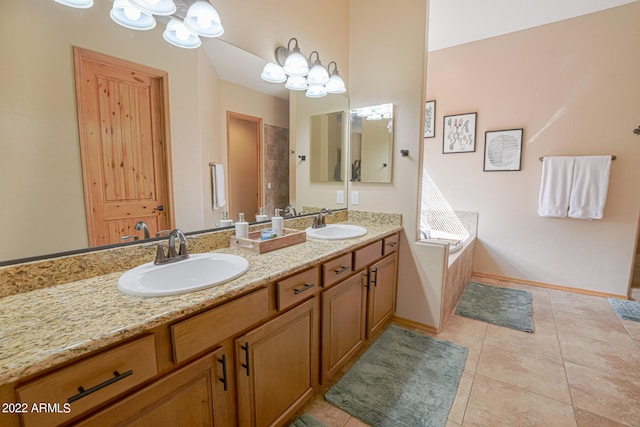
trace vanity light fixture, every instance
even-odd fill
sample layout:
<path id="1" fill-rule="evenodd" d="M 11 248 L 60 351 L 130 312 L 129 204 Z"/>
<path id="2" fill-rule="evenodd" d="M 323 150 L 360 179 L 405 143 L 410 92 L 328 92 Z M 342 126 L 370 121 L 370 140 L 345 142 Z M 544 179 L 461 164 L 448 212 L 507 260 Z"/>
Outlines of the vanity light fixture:
<path id="1" fill-rule="evenodd" d="M 195 34 L 180 20 L 172 18 L 163 33 L 163 38 L 172 45 L 183 48 L 198 48 L 201 44 L 201 39 Z"/>
<path id="2" fill-rule="evenodd" d="M 155 18 L 150 14 L 135 7 L 127 0 L 115 0 L 110 13 L 111 18 L 120 25 L 133 30 L 149 30 L 155 28 L 156 24 Z"/>
<path id="3" fill-rule="evenodd" d="M 93 0 L 54 0 L 55 2 L 68 6 L 76 8 L 82 8 L 80 9 L 88 8 L 92 7 L 93 3 Z"/>
<path id="4" fill-rule="evenodd" d="M 324 97 L 329 93 L 345 93 L 346 89 L 344 82 L 339 75 L 335 61 L 330 62 L 327 70 L 322 66 L 318 51 L 312 51 L 308 60 L 302 55 L 296 38 L 291 38 L 286 47 L 280 45 L 275 51 L 276 63 L 270 62 L 265 65 L 261 74 L 262 79 L 271 83 L 285 83 L 285 87 L 290 90 L 306 90 L 306 96 L 312 98 Z M 330 74 L 331 64 L 334 64 L 334 71 Z M 292 48 L 292 42 L 295 43 Z"/>
<path id="5" fill-rule="evenodd" d="M 185 3 L 190 4 L 185 14 L 184 9 L 179 12 L 174 0 L 114 0 L 110 15 L 113 21 L 124 27 L 135 30 L 150 30 L 156 26 L 156 16 L 171 17 L 162 36 L 166 41 L 178 47 L 191 49 L 199 47 L 202 43 L 198 36 L 209 37 L 219 37 L 224 31 L 219 14 L 213 6 L 207 1 L 182 0 L 178 2 L 182 7 L 186 8 Z M 93 0 L 53 0 L 59 3 L 76 8 L 90 8 L 93 4 Z"/>

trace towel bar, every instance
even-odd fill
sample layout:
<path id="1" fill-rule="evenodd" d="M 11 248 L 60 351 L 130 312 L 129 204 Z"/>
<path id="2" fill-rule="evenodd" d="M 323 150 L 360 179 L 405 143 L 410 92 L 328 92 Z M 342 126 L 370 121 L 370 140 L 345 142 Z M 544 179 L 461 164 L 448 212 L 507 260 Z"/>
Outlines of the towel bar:
<path id="1" fill-rule="evenodd" d="M 611 155 L 612 162 L 614 160 L 616 160 L 616 156 L 615 155 Z M 539 160 L 542 161 L 543 161 L 544 157 L 540 157 Z"/>

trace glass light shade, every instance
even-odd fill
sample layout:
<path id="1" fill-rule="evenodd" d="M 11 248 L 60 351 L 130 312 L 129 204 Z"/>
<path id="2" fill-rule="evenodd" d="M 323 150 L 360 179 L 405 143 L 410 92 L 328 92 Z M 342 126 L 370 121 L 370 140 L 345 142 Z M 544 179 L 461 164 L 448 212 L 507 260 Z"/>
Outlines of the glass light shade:
<path id="1" fill-rule="evenodd" d="M 337 72 L 334 72 L 329 79 L 329 81 L 326 85 L 326 89 L 328 93 L 334 93 L 332 94 L 342 93 L 346 92 L 346 88 L 344 82 Z"/>
<path id="2" fill-rule="evenodd" d="M 219 14 L 216 10 L 210 3 L 203 1 L 198 1 L 190 6 L 183 23 L 191 30 L 197 34 L 207 37 L 217 37 L 223 34 L 224 31 Z"/>
<path id="3" fill-rule="evenodd" d="M 306 59 L 300 52 L 299 48 L 296 47 L 291 54 L 289 54 L 285 61 L 283 68 L 287 75 L 292 76 L 304 76 L 308 74 L 309 70 L 308 63 Z"/>
<path id="4" fill-rule="evenodd" d="M 124 27 L 135 30 L 148 30 L 152 29 L 156 26 L 156 22 L 153 16 L 131 5 L 128 0 L 115 0 L 112 8 L 110 12 L 110 16 L 113 21 Z"/>
<path id="5" fill-rule="evenodd" d="M 139 9 L 150 14 L 157 15 L 166 16 L 171 15 L 176 12 L 176 6 L 173 0 L 129 0 L 130 3 Z"/>
<path id="6" fill-rule="evenodd" d="M 286 81 L 287 77 L 285 73 L 283 68 L 275 63 L 269 62 L 265 66 L 261 75 L 261 78 L 266 81 L 272 83 L 282 83 Z"/>
<path id="7" fill-rule="evenodd" d="M 190 31 L 180 20 L 173 18 L 169 21 L 162 37 L 168 42 L 178 47 L 191 49 L 199 47 L 201 45 L 201 41 L 198 36 Z"/>
<path id="8" fill-rule="evenodd" d="M 306 92 L 306 96 L 310 98 L 318 98 L 323 97 L 327 95 L 327 91 L 325 87 L 322 85 L 309 85 L 309 86 Z"/>
<path id="9" fill-rule="evenodd" d="M 93 3 L 93 0 L 54 0 L 55 2 L 68 6 L 76 8 L 82 8 L 80 9 L 88 8 L 92 7 Z"/>
<path id="10" fill-rule="evenodd" d="M 326 69 L 321 65 L 319 61 L 317 61 L 310 70 L 307 76 L 307 80 L 309 85 L 326 85 L 329 81 L 329 75 Z"/>
<path id="11" fill-rule="evenodd" d="M 290 90 L 306 90 L 308 86 L 306 79 L 304 76 L 290 76 L 287 80 L 285 87 Z"/>

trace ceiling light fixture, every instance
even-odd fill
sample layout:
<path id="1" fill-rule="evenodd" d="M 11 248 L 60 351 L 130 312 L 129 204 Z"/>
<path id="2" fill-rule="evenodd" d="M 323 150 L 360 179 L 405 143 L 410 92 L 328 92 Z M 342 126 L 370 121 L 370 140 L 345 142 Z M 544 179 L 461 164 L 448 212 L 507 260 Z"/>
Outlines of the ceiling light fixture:
<path id="1" fill-rule="evenodd" d="M 171 44 L 183 48 L 192 49 L 201 46 L 200 36 L 207 37 L 219 37 L 224 31 L 219 14 L 213 6 L 207 1 L 182 0 L 177 2 L 182 7 L 180 11 L 173 0 L 114 0 L 110 15 L 113 21 L 122 26 L 134 30 L 150 30 L 156 26 L 156 20 L 155 16 L 170 17 L 163 35 L 164 39 Z M 93 0 L 53 0 L 61 4 L 76 8 L 90 8 L 93 4 Z M 187 10 L 185 3 L 190 4 Z"/>
<path id="2" fill-rule="evenodd" d="M 292 90 L 306 90 L 306 96 L 312 98 L 324 97 L 329 93 L 345 93 L 346 89 L 344 82 L 339 75 L 335 61 L 330 62 L 326 69 L 322 66 L 318 51 L 312 51 L 308 60 L 302 55 L 296 38 L 291 38 L 286 47 L 280 45 L 275 51 L 276 63 L 270 62 L 264 66 L 261 76 L 263 80 L 272 83 L 285 83 L 286 88 Z M 330 74 L 331 64 L 335 65 L 334 70 Z M 292 49 L 292 42 L 295 43 Z"/>

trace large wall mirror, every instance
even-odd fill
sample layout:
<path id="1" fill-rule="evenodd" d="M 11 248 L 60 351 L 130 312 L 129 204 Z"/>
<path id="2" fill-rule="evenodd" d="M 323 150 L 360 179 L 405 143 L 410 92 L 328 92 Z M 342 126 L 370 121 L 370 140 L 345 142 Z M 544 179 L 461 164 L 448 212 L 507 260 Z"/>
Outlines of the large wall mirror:
<path id="1" fill-rule="evenodd" d="M 261 81 L 259 75 L 266 60 L 218 39 L 203 39 L 201 47 L 193 50 L 181 49 L 168 44 L 162 39 L 163 24 L 142 33 L 120 27 L 108 18 L 112 2 L 99 0 L 91 9 L 73 9 L 48 0 L 25 0 L 4 5 L 0 22 L 7 36 L 0 39 L 0 51 L 5 52 L 0 102 L 0 195 L 3 204 L 0 231 L 9 243 L 0 250 L 0 264 L 10 263 L 14 260 L 88 248 L 78 129 L 73 50 L 74 46 L 162 70 L 168 73 L 174 225 L 186 232 L 214 229 L 223 212 L 212 210 L 210 161 L 227 165 L 225 114 L 229 111 L 261 118 L 270 129 L 265 138 L 295 129 L 295 104 L 290 108 L 289 92 L 281 85 L 272 85 Z M 284 151 L 291 166 L 287 175 L 281 172 L 268 175 L 269 158 L 265 155 L 265 191 L 278 186 L 277 178 L 296 184 L 298 171 L 295 165 L 295 142 Z M 305 206 L 327 206 L 333 208 L 346 208 L 346 204 L 330 204 L 327 198 L 314 200 L 315 192 L 308 192 L 308 184 L 290 186 L 291 202 L 300 211 L 295 199 L 303 200 Z M 304 197 L 297 197 L 298 191 L 305 191 Z M 304 175 L 309 182 L 308 170 L 303 170 Z M 33 29 L 25 33 L 25 24 Z"/>
<path id="2" fill-rule="evenodd" d="M 350 181 L 355 181 L 373 183 L 390 183 L 392 175 L 393 129 L 393 104 L 382 104 L 378 105 L 352 109 L 350 113 L 351 117 L 350 136 L 349 140 L 350 148 Z"/>

